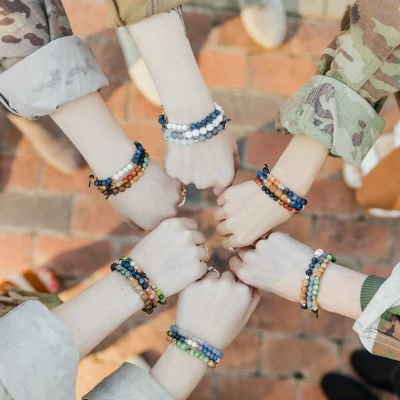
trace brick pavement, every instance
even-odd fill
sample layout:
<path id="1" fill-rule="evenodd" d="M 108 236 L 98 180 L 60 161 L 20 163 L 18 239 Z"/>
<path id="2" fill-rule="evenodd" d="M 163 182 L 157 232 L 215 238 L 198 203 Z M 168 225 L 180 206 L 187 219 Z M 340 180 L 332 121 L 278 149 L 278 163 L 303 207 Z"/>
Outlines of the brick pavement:
<path id="1" fill-rule="evenodd" d="M 249 180 L 255 168 L 267 159 L 273 164 L 288 142 L 288 138 L 273 133 L 273 118 L 280 104 L 314 73 L 316 57 L 338 29 L 338 22 L 347 0 L 287 0 L 289 39 L 276 51 L 265 51 L 251 41 L 243 29 L 233 0 L 219 1 L 220 9 L 213 9 L 214 0 L 196 0 L 187 7 L 185 14 L 190 39 L 202 72 L 214 95 L 235 118 L 232 127 L 239 141 L 243 165 L 237 181 Z M 0 274 L 5 275 L 16 269 L 39 266 L 51 266 L 64 278 L 65 298 L 69 298 L 106 273 L 105 266 L 115 257 L 126 251 L 142 237 L 142 233 L 126 226 L 106 201 L 101 201 L 86 185 L 87 167 L 72 177 L 61 176 L 36 155 L 26 140 L 0 115 L 0 254 L 2 262 Z M 278 399 L 282 400 L 323 399 L 317 383 L 323 372 L 334 370 L 349 371 L 348 360 L 350 352 L 359 346 L 348 319 L 335 315 L 323 314 L 319 321 L 314 321 L 298 311 L 298 306 L 269 294 L 263 294 L 261 303 L 243 332 L 227 350 L 225 361 L 217 371 L 207 377 L 190 398 L 194 400 Z M 310 194 L 310 206 L 304 215 L 285 224 L 284 230 L 313 247 L 326 247 L 338 253 L 340 263 L 364 272 L 387 276 L 396 258 L 400 258 L 399 223 L 366 217 L 341 179 L 341 161 L 333 158 L 327 160 Z M 99 63 L 111 81 L 111 86 L 102 92 L 109 106 L 129 136 L 145 142 L 152 155 L 162 158 L 164 145 L 155 120 L 159 110 L 147 102 L 129 81 L 115 33 L 104 26 L 105 14 L 102 0 L 64 0 L 76 32 L 88 40 Z M 168 309 L 149 321 L 143 316 L 132 318 L 96 349 L 94 353 L 82 362 L 78 387 L 79 395 L 89 389 L 102 377 L 110 373 L 127 357 L 142 353 L 153 363 L 164 348 L 163 329 L 173 319 L 174 308 L 172 303 Z M 191 189 L 189 202 L 183 214 L 196 216 L 215 250 L 214 261 L 224 263 L 228 256 L 220 247 L 220 239 L 215 235 L 211 208 L 215 203 L 211 191 L 199 192 Z M 390 130 L 399 117 L 394 102 L 390 99 L 383 112 L 388 121 L 386 130 Z M 88 278 L 96 270 L 96 276 Z"/>

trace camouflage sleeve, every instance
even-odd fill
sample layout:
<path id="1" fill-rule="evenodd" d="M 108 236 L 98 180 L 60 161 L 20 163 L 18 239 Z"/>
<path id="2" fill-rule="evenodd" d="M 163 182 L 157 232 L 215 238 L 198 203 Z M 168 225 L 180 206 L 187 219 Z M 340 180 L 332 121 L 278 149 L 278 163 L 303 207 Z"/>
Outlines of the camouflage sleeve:
<path id="1" fill-rule="evenodd" d="M 95 91 L 109 83 L 97 66 L 90 51 L 82 40 L 73 34 L 67 16 L 60 0 L 2 0 L 0 8 L 0 102 L 11 112 L 29 118 L 34 118 L 54 112 L 60 105 Z"/>
<path id="2" fill-rule="evenodd" d="M 400 22 L 399 16 L 400 5 L 398 0 L 385 0 L 378 2 L 371 0 L 365 0 L 355 3 L 350 12 L 350 26 L 336 37 L 326 49 L 321 57 L 316 75 L 282 106 L 276 120 L 276 127 L 279 132 L 286 133 L 307 135 L 319 141 L 330 149 L 331 155 L 342 157 L 351 164 L 359 165 L 383 129 L 385 122 L 378 114 L 388 95 L 400 92 Z"/>

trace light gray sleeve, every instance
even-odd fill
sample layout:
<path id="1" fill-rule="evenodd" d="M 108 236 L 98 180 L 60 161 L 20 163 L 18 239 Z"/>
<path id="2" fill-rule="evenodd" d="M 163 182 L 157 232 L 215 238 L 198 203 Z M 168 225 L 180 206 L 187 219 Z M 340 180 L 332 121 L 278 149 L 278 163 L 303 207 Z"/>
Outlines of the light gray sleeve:
<path id="1" fill-rule="evenodd" d="M 82 400 L 168 400 L 174 400 L 164 388 L 151 376 L 149 372 L 143 370 L 135 365 L 128 363 L 124 363 L 120 368 L 101 382 L 89 393 L 82 398 Z"/>
<path id="2" fill-rule="evenodd" d="M 32 119 L 53 113 L 61 104 L 83 97 L 98 90 L 104 86 L 108 85 L 108 81 L 97 65 L 88 47 L 78 36 L 72 35 L 54 40 L 42 47 L 0 74 L 0 101 L 9 111 L 21 116 Z"/>
<path id="3" fill-rule="evenodd" d="M 78 351 L 73 343 L 67 327 L 55 317 L 47 308 L 37 301 L 27 301 L 0 319 L 0 394 L 3 395 L 2 391 L 8 395 L 0 399 L 25 400 L 76 400 L 76 377 L 79 359 Z"/>

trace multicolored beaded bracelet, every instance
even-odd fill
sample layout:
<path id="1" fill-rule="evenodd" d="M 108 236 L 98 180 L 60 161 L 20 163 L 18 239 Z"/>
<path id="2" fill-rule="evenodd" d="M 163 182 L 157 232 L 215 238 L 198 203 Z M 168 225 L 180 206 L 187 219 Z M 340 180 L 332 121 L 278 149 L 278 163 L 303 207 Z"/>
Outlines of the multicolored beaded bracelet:
<path id="1" fill-rule="evenodd" d="M 134 142 L 136 148 L 136 152 L 132 158 L 131 162 L 117 172 L 111 177 L 101 180 L 97 178 L 94 174 L 89 174 L 89 186 L 92 184 L 97 187 L 100 192 L 107 198 L 111 195 L 116 195 L 120 192 L 123 192 L 132 186 L 132 183 L 137 182 L 144 175 L 144 171 L 148 166 L 150 159 L 149 155 L 139 142 Z"/>
<path id="2" fill-rule="evenodd" d="M 154 309 L 157 308 L 159 302 L 162 305 L 166 304 L 166 298 L 153 282 L 148 279 L 147 276 L 139 266 L 135 265 L 134 269 L 131 264 L 127 269 L 126 267 L 128 260 L 133 261 L 127 257 L 121 257 L 118 263 L 113 263 L 110 267 L 112 271 L 116 271 L 127 278 L 132 286 L 144 302 L 144 306 L 143 311 L 149 314 L 153 313 Z M 156 295 L 159 300 L 157 302 Z"/>
<path id="3" fill-rule="evenodd" d="M 171 343 L 176 345 L 177 347 L 202 361 L 202 362 L 206 363 L 209 368 L 216 368 L 216 367 L 223 355 L 220 351 L 209 345 L 206 345 L 214 351 L 214 353 L 209 351 L 210 350 L 205 351 L 205 347 L 206 343 L 199 339 L 188 339 L 189 335 L 185 336 L 179 334 L 176 329 L 180 329 L 174 325 L 170 327 L 175 329 L 173 330 L 169 330 L 167 333 L 166 339 Z M 202 341 L 205 344 L 201 345 Z M 201 347 L 204 350 L 200 350 Z"/>
<path id="4" fill-rule="evenodd" d="M 318 317 L 320 308 L 317 301 L 320 285 L 320 281 L 324 273 L 330 262 L 336 263 L 336 256 L 333 254 L 327 254 L 321 249 L 316 250 L 312 259 L 305 273 L 305 277 L 302 282 L 300 297 L 301 308 L 304 310 L 308 309 L 315 314 L 318 319 Z"/>
<path id="5" fill-rule="evenodd" d="M 288 188 L 283 185 L 279 180 L 270 173 L 269 167 L 265 164 L 265 166 L 262 171 L 258 171 L 257 174 L 254 178 L 254 180 L 261 188 L 265 193 L 267 195 L 275 201 L 278 201 L 280 205 L 288 210 L 294 214 L 298 214 L 304 209 L 307 204 L 307 200 L 297 195 L 292 191 Z"/>
<path id="6" fill-rule="evenodd" d="M 203 142 L 208 139 L 211 139 L 225 129 L 226 123 L 230 121 L 225 115 L 223 108 L 216 103 L 214 103 L 216 108 L 213 112 L 200 122 L 189 124 L 183 124 L 169 123 L 165 115 L 161 114 L 159 118 L 159 123 L 161 124 L 165 139 L 171 143 L 185 145 L 190 145 L 199 142 Z"/>

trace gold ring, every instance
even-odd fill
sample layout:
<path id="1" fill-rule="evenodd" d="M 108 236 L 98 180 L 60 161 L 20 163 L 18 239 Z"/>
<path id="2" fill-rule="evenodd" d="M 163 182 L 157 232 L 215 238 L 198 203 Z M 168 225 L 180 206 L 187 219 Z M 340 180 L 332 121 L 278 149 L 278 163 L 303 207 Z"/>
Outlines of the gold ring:
<path id="1" fill-rule="evenodd" d="M 223 243 L 226 249 L 231 252 L 235 252 L 235 248 L 234 248 L 230 245 L 228 241 L 230 236 L 231 236 L 231 235 L 224 237 Z"/>
<path id="2" fill-rule="evenodd" d="M 208 266 L 207 271 L 207 273 L 211 272 L 215 272 L 217 275 L 217 276 L 219 280 L 221 278 L 221 274 L 220 273 L 217 269 L 211 266 Z"/>
<path id="3" fill-rule="evenodd" d="M 187 188 L 186 190 L 185 186 L 182 186 L 182 192 L 181 190 L 182 196 L 183 197 L 181 202 L 178 206 L 178 207 L 182 207 L 185 204 L 186 200 Z"/>
<path id="4" fill-rule="evenodd" d="M 207 263 L 209 261 L 210 257 L 210 253 L 208 248 L 205 244 L 201 244 L 197 246 L 202 247 L 205 249 L 206 253 L 206 254 L 200 261 L 200 262 L 205 263 Z"/>

